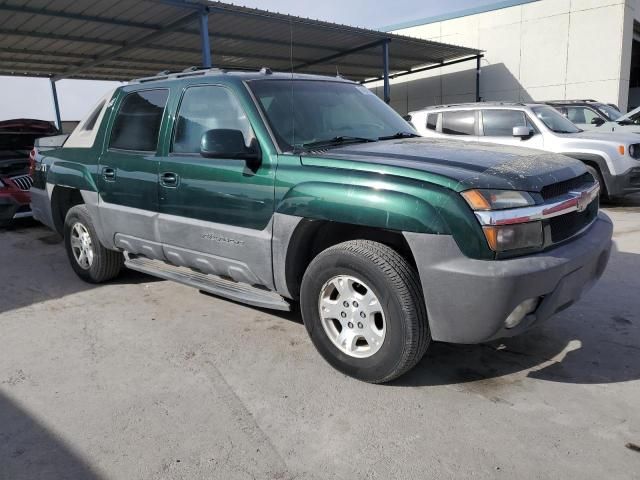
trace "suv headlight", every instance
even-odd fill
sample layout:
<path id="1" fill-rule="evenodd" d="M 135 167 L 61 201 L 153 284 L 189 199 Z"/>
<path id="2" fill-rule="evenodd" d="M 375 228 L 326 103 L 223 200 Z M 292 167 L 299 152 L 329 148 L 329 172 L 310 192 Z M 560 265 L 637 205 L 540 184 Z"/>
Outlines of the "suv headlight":
<path id="1" fill-rule="evenodd" d="M 639 159 L 640 157 L 640 144 L 634 144 L 628 146 L 628 150 L 629 156 L 630 156 L 635 159 Z"/>
<path id="2" fill-rule="evenodd" d="M 539 248 L 543 246 L 544 239 L 542 221 L 528 222 L 524 223 L 513 222 L 507 225 L 491 225 L 482 227 L 489 247 L 496 252 L 501 252 L 531 248 Z M 483 190 L 477 189 L 462 192 L 463 197 L 474 211 L 485 211 L 511 209 L 516 209 L 535 205 L 535 199 L 527 192 L 504 190 Z"/>

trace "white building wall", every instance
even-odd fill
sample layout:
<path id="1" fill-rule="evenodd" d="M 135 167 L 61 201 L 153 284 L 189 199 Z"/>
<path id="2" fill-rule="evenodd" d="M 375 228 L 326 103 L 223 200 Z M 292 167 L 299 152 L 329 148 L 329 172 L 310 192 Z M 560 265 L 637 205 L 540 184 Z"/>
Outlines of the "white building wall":
<path id="1" fill-rule="evenodd" d="M 481 49 L 485 51 L 482 67 L 480 95 L 485 100 L 523 101 L 580 98 L 591 98 L 617 104 L 624 110 L 627 106 L 629 83 L 629 71 L 634 19 L 639 13 L 636 7 L 636 0 L 541 0 L 535 2 L 399 30 L 395 33 Z M 393 107 L 402 113 L 430 105 L 475 100 L 475 60 L 400 78 L 392 82 L 391 98 Z M 377 93 L 381 93 L 380 85 L 376 84 Z"/>

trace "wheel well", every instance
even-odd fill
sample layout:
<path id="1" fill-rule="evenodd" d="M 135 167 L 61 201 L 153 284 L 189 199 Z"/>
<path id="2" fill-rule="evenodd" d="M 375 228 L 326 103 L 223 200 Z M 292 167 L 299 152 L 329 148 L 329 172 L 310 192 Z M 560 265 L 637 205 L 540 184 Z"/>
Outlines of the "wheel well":
<path id="1" fill-rule="evenodd" d="M 602 192 L 606 197 L 608 190 L 607 183 L 609 180 L 609 170 L 605 159 L 599 155 L 582 153 L 583 154 L 565 153 L 563 154 L 580 161 L 586 165 L 595 169 L 599 174 L 602 179 L 601 186 Z"/>
<path id="2" fill-rule="evenodd" d="M 370 240 L 384 244 L 392 248 L 406 259 L 416 269 L 416 264 L 409 246 L 401 232 L 336 222 L 308 220 L 303 220 L 296 229 L 289 243 L 287 251 L 285 270 L 288 291 L 294 299 L 298 298 L 303 275 L 312 260 L 320 253 L 330 247 L 347 241 L 359 239 Z"/>
<path id="3" fill-rule="evenodd" d="M 53 190 L 51 200 L 52 215 L 55 228 L 58 233 L 62 235 L 63 233 L 65 219 L 68 211 L 73 207 L 84 203 L 80 190 L 66 187 L 56 186 Z"/>

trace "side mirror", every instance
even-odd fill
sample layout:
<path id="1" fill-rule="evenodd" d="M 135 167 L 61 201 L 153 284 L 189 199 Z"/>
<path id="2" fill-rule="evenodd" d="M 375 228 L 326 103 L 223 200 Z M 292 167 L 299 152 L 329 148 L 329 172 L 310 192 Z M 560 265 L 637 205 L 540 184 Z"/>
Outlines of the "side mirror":
<path id="1" fill-rule="evenodd" d="M 532 132 L 528 126 L 515 126 L 517 127 L 513 127 L 513 130 L 512 135 L 515 137 L 519 137 L 522 139 L 524 139 L 532 136 Z"/>
<path id="2" fill-rule="evenodd" d="M 591 121 L 592 126 L 593 125 L 600 126 L 604 124 L 605 122 L 602 118 L 598 117 L 594 117 Z"/>
<path id="3" fill-rule="evenodd" d="M 241 159 L 252 161 L 259 161 L 261 158 L 261 153 L 256 141 L 249 147 L 246 146 L 244 136 L 240 130 L 226 129 L 213 129 L 205 132 L 201 137 L 200 152 L 201 156 L 208 158 Z"/>

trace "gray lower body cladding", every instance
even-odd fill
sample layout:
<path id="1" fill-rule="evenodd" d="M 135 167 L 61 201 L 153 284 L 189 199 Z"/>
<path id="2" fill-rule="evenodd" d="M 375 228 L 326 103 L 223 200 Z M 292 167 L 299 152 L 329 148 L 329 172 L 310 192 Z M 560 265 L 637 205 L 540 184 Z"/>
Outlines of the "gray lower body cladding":
<path id="1" fill-rule="evenodd" d="M 30 189 L 31 199 L 31 207 L 34 218 L 48 227 L 55 230 L 55 227 L 52 215 L 51 200 L 49 190 L 51 186 L 47 185 L 47 189 L 41 189 L 33 187 Z"/>
<path id="2" fill-rule="evenodd" d="M 605 269 L 611 251 L 612 222 L 601 213 L 595 223 L 581 236 L 549 251 L 534 255 L 506 260 L 488 261 L 470 259 L 462 254 L 451 236 L 445 236 L 404 233 L 418 266 L 426 304 L 432 338 L 437 341 L 474 344 L 498 338 L 516 335 L 534 325 L 543 321 L 572 304 L 597 281 Z M 529 298 L 541 298 L 540 305 L 515 328 L 505 329 L 504 322 L 518 305 Z"/>

